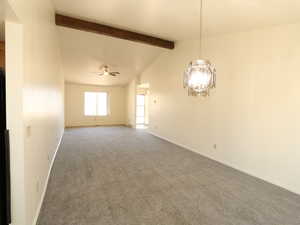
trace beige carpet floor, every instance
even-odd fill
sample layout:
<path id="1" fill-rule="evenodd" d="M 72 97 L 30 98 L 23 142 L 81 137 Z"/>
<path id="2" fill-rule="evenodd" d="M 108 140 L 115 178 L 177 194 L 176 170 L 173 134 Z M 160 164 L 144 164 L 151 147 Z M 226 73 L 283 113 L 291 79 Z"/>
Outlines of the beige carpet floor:
<path id="1" fill-rule="evenodd" d="M 153 136 L 143 131 L 122 127 L 96 127 L 90 128 L 67 129 L 54 164 L 45 198 L 37 225 L 300 225 L 300 196 L 245 174 L 199 155 Z"/>

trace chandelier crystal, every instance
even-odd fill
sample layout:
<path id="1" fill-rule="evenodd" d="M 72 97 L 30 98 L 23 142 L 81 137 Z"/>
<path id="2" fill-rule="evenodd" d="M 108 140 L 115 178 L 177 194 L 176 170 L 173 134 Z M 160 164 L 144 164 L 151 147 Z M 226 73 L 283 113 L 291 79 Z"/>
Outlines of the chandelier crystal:
<path id="1" fill-rule="evenodd" d="M 202 43 L 202 15 L 203 17 L 202 8 L 202 0 L 200 0 L 200 27 L 199 31 L 200 35 L 199 50 L 200 59 L 190 62 L 187 68 L 184 73 L 184 88 L 188 88 L 188 95 L 191 96 L 209 96 L 209 90 L 216 87 L 216 71 L 215 69 L 208 60 L 201 59 Z"/>
<path id="2" fill-rule="evenodd" d="M 216 87 L 216 71 L 208 60 L 204 60 L 198 59 L 199 60 L 192 61 L 189 65 L 184 74 L 184 87 L 188 89 L 188 95 L 191 96 L 209 96 L 209 90 Z"/>

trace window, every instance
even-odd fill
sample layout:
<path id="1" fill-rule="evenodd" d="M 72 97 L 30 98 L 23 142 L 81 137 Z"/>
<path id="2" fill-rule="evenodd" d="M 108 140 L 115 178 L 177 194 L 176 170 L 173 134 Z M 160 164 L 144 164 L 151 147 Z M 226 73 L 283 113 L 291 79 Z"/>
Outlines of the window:
<path id="1" fill-rule="evenodd" d="M 84 95 L 85 101 L 85 116 L 107 116 L 108 114 L 108 94 L 105 92 L 85 92 L 85 97 Z"/>

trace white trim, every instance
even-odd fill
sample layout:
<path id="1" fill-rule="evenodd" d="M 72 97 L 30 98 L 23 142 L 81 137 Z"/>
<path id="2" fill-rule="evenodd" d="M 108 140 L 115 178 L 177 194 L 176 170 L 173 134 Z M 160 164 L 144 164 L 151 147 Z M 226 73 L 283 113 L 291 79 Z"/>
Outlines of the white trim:
<path id="1" fill-rule="evenodd" d="M 152 135 L 159 138 L 169 142 L 176 145 L 186 149 L 202 155 L 202 154 L 203 153 L 199 153 L 197 150 L 193 149 L 192 148 L 182 144 L 177 143 L 177 142 L 164 137 L 154 133 L 148 130 L 147 132 Z M 217 160 L 210 158 L 212 157 L 209 157 L 204 154 L 203 155 L 204 156 L 216 161 Z"/>
<path id="2" fill-rule="evenodd" d="M 50 164 L 50 166 L 46 180 L 44 187 L 44 188 L 41 199 L 40 198 L 40 202 L 37 210 L 36 213 L 33 223 L 33 225 L 36 225 L 42 206 L 44 200 L 48 185 L 48 183 L 52 169 L 56 156 L 62 140 L 63 134 L 62 134 L 60 138 L 59 142 L 55 151 L 54 155 Z"/>
<path id="3" fill-rule="evenodd" d="M 159 138 L 164 140 L 181 147 L 201 155 L 202 156 L 214 161 L 222 164 L 231 168 L 235 170 L 237 170 L 250 176 L 254 177 L 263 181 L 281 188 L 293 193 L 297 194 L 299 195 L 300 193 L 296 190 L 294 190 L 290 188 L 283 184 L 277 183 L 268 179 L 264 178 L 245 170 L 238 168 L 230 163 L 228 162 L 219 160 L 212 157 L 202 152 L 197 151 L 197 150 L 187 146 L 180 144 L 175 141 L 169 139 L 154 133 L 148 130 L 147 132 L 152 135 Z"/>
<path id="4" fill-rule="evenodd" d="M 65 129 L 72 128 L 81 128 L 96 127 L 109 127 L 124 126 L 129 126 L 124 123 L 119 123 L 121 124 L 93 124 L 87 125 L 89 124 L 85 125 L 75 125 L 65 126 Z"/>

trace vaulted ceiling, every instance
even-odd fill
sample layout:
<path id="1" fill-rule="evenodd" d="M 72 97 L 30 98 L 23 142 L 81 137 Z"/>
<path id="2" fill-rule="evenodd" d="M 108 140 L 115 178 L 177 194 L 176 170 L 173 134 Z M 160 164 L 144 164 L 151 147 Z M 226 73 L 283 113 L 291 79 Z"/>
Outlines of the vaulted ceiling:
<path id="1" fill-rule="evenodd" d="M 54 0 L 54 2 L 57 12 L 66 15 L 130 30 L 170 40 L 181 40 L 197 38 L 199 34 L 199 4 L 200 0 L 189 0 L 187 1 L 177 0 L 63 0 Z M 58 28 L 60 30 L 66 80 L 73 82 L 87 83 L 103 85 L 111 85 L 124 84 L 138 74 L 163 51 L 170 51 L 145 45 L 70 29 L 66 28 Z M 300 0 L 228 0 L 224 1 L 216 0 L 204 0 L 204 29 L 206 34 L 213 35 L 223 33 L 242 31 L 274 25 L 289 23 L 294 23 L 300 21 Z M 88 73 L 95 70 L 103 63 L 110 64 L 114 66 L 116 70 L 120 70 L 122 74 L 118 77 L 114 78 L 103 78 L 95 77 Z"/>
<path id="2" fill-rule="evenodd" d="M 62 52 L 65 80 L 71 82 L 87 84 L 104 85 L 123 85 L 127 83 L 135 76 L 142 72 L 145 67 L 155 59 L 162 50 L 159 48 L 146 45 L 118 39 L 96 34 L 79 31 L 67 28 L 59 28 L 60 34 Z M 112 71 L 117 71 L 122 73 L 116 77 L 106 76 L 98 76 L 96 73 L 103 64 L 108 64 Z"/>

